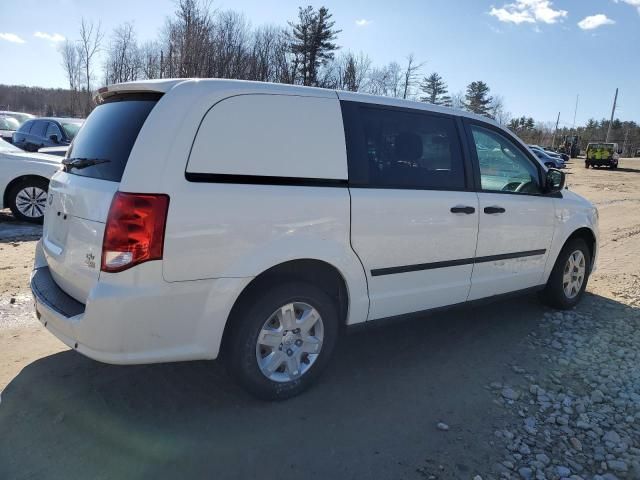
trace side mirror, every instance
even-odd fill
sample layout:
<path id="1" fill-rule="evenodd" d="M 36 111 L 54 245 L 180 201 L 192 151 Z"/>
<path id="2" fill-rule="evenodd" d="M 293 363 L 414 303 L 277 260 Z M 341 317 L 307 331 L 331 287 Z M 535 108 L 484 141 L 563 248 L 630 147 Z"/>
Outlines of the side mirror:
<path id="1" fill-rule="evenodd" d="M 546 182 L 545 189 L 547 193 L 555 193 L 559 192 L 563 189 L 565 185 L 566 177 L 565 173 L 561 171 L 554 168 L 550 168 L 546 173 L 545 184 Z"/>
<path id="2" fill-rule="evenodd" d="M 55 134 L 53 134 L 49 136 L 49 139 L 55 143 L 59 143 L 59 140 L 57 135 Z"/>

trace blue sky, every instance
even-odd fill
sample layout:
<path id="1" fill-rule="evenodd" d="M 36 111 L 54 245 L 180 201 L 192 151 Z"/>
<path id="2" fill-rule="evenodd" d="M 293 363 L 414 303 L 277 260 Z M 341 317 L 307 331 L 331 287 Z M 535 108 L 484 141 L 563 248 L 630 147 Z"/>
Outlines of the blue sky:
<path id="1" fill-rule="evenodd" d="M 486 80 L 493 92 L 504 97 L 506 109 L 515 116 L 526 115 L 541 121 L 555 121 L 556 114 L 561 111 L 561 125 L 572 126 L 576 96 L 580 96 L 576 123 L 581 124 L 591 117 L 598 119 L 609 116 L 615 88 L 620 87 L 618 117 L 640 121 L 640 0 L 446 0 L 346 1 L 328 0 L 322 3 L 310 2 L 315 6 L 326 5 L 334 15 L 336 26 L 342 30 L 338 42 L 344 49 L 366 52 L 378 66 L 395 59 L 401 63 L 410 52 L 425 63 L 423 73 L 438 72 L 446 79 L 451 93 L 463 90 L 473 80 Z M 39 0 L 4 1 L 0 10 L 0 83 L 66 87 L 57 47 L 61 38 L 76 39 L 80 18 L 100 20 L 106 32 L 126 21 L 134 22 L 140 41 L 155 39 L 166 18 L 175 8 L 174 0 Z M 267 23 L 282 25 L 295 18 L 298 6 L 309 3 L 289 0 L 237 0 L 213 2 L 216 8 L 241 11 L 254 26 Z"/>

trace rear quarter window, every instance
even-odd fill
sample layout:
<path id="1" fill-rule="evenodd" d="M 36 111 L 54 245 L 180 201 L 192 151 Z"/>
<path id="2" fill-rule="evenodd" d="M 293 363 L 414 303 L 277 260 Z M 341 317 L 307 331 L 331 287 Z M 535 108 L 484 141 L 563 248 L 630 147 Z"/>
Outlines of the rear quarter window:
<path id="1" fill-rule="evenodd" d="M 216 104 L 205 116 L 196 135 L 187 167 L 187 173 L 227 175 L 347 180 L 347 169 L 343 130 L 338 99 L 326 98 L 263 94 L 248 94 L 230 97 Z"/>
<path id="2" fill-rule="evenodd" d="M 108 100 L 93 110 L 74 139 L 68 155 L 68 159 L 98 159 L 104 162 L 84 168 L 73 168 L 67 167 L 70 173 L 82 176 L 96 178 L 111 181 L 120 182 L 134 144 L 143 125 L 152 109 L 160 98 L 161 94 L 146 94 L 142 95 L 123 95 L 118 98 Z"/>

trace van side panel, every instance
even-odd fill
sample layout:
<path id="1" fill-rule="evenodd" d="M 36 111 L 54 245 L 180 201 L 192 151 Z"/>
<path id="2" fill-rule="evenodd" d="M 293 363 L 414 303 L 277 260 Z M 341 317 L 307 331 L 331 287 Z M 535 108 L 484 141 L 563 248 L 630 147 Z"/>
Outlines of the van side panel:
<path id="1" fill-rule="evenodd" d="M 254 277 L 275 265 L 295 259 L 314 259 L 324 261 L 336 267 L 344 277 L 349 293 L 349 323 L 366 321 L 368 306 L 366 283 L 362 266 L 350 246 L 350 195 L 346 184 L 347 169 L 341 113 L 338 99 L 274 95 L 243 95 L 219 102 L 206 113 L 193 143 L 186 171 L 173 180 L 169 193 L 171 199 L 165 234 L 163 277 L 170 283 L 205 279 Z M 217 108 L 226 104 L 220 118 L 216 118 Z"/>

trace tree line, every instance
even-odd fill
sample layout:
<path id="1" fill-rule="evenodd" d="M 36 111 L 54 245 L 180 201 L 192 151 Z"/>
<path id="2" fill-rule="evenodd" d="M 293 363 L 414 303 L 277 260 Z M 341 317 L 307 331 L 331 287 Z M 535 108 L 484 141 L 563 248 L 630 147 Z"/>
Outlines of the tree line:
<path id="1" fill-rule="evenodd" d="M 140 43 L 132 23 L 122 23 L 106 37 L 100 25 L 83 19 L 81 23 L 77 41 L 67 40 L 60 50 L 62 61 L 72 95 L 69 99 L 69 111 L 87 114 L 92 107 L 91 93 L 95 84 L 108 84 L 145 79 L 198 77 L 205 78 L 229 78 L 322 87 L 419 100 L 439 105 L 454 106 L 492 117 L 499 117 L 503 107 L 501 98 L 489 96 L 489 86 L 481 81 L 470 82 L 466 91 L 451 95 L 443 78 L 436 72 L 420 77 L 424 64 L 410 54 L 401 62 L 394 61 L 382 66 L 375 66 L 368 55 L 341 49 L 337 42 L 340 31 L 336 28 L 332 15 L 327 8 L 299 7 L 296 18 L 285 26 L 264 25 L 253 28 L 243 15 L 231 10 L 224 11 L 214 10 L 207 0 L 178 0 L 175 13 L 167 18 L 158 39 Z M 97 64 L 96 54 L 100 50 L 103 54 L 102 66 Z"/>
<path id="2" fill-rule="evenodd" d="M 261 25 L 253 28 L 243 14 L 230 10 L 213 9 L 210 0 L 177 0 L 175 13 L 168 17 L 155 40 L 141 42 L 132 23 L 126 22 L 116 27 L 107 35 L 100 24 L 82 18 L 76 40 L 66 40 L 60 49 L 61 63 L 68 82 L 69 89 L 34 89 L 30 99 L 26 87 L 0 86 L 0 104 L 40 114 L 86 116 L 94 106 L 92 93 L 99 85 L 146 79 L 201 77 L 240 79 L 331 88 L 416 100 L 433 104 L 463 109 L 492 118 L 508 127 L 529 143 L 551 144 L 553 137 L 566 134 L 564 130 L 555 133 L 553 125 L 536 123 L 531 117 L 513 118 L 505 109 L 502 97 L 492 93 L 486 82 L 479 80 L 470 82 L 464 91 L 451 93 L 445 79 L 437 72 L 423 73 L 425 64 L 409 53 L 402 62 L 393 61 L 376 67 L 367 54 L 343 49 L 338 45 L 339 33 L 331 13 L 327 8 L 299 7 L 296 18 L 285 25 Z M 638 128 L 625 121 L 628 141 L 640 146 Z M 589 124 L 576 130 L 586 139 L 599 135 L 601 129 Z M 620 133 L 613 124 L 614 135 Z"/>

